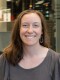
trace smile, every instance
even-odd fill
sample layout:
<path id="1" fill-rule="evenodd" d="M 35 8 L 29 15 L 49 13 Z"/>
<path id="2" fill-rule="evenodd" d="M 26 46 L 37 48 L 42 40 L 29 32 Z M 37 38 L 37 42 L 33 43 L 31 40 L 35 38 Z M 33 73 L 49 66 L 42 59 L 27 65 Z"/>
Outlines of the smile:
<path id="1" fill-rule="evenodd" d="M 29 38 L 30 39 L 34 38 L 36 36 L 34 35 L 26 35 L 25 37 Z"/>

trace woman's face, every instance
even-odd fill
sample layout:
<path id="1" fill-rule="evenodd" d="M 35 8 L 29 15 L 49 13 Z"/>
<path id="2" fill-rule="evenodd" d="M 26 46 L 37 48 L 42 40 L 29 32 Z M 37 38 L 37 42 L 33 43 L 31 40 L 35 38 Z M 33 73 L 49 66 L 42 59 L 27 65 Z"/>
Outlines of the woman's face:
<path id="1" fill-rule="evenodd" d="M 26 14 L 22 17 L 21 22 L 20 33 L 20 37 L 23 43 L 23 44 L 31 46 L 32 45 L 39 44 L 39 40 L 41 36 L 42 32 L 42 26 L 40 17 L 35 13 L 28 13 L 30 14 Z"/>

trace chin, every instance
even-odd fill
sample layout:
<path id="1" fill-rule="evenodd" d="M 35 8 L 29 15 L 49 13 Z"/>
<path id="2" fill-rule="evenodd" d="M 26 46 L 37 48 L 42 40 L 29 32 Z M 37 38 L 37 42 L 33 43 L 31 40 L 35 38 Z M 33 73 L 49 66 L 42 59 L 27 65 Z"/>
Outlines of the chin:
<path id="1" fill-rule="evenodd" d="M 34 42 L 27 42 L 25 43 L 24 44 L 24 45 L 29 46 L 34 46 L 38 43 Z"/>

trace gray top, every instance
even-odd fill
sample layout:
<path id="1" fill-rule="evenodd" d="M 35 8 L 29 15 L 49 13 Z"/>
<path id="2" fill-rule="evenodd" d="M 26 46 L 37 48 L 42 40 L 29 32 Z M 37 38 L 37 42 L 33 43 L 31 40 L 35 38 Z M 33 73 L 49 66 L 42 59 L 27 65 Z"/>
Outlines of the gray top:
<path id="1" fill-rule="evenodd" d="M 29 69 L 25 69 L 21 67 L 18 65 L 14 66 L 8 63 L 6 59 L 4 57 L 4 64 L 5 62 L 4 69 L 2 70 L 3 66 L 2 68 L 3 65 L 1 66 L 2 63 L 1 63 L 2 58 L 0 58 L 0 64 L 1 62 L 0 67 L 0 70 L 3 71 L 4 71 L 4 74 L 2 75 L 2 74 L 0 71 L 0 80 L 56 80 L 60 80 L 60 64 L 59 57 L 58 53 L 57 53 L 50 49 L 48 52 L 47 56 L 46 57 L 43 62 L 39 65 L 33 68 Z M 2 77 L 3 75 L 3 77 L 5 79 L 2 79 L 1 75 Z"/>

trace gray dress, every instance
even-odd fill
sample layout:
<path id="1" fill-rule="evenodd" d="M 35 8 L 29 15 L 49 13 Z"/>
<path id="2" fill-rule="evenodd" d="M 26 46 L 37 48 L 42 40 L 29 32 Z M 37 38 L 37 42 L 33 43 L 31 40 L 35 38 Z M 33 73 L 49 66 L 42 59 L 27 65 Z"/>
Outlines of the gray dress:
<path id="1" fill-rule="evenodd" d="M 59 54 L 50 49 L 48 52 L 48 53 L 46 57 L 43 62 L 39 65 L 33 68 L 29 69 L 25 69 L 21 67 L 17 64 L 18 65 L 14 66 L 8 63 L 5 57 L 2 56 L 4 55 L 1 55 L 0 60 L 0 80 L 60 80 L 60 63 L 59 56 L 60 58 Z"/>

